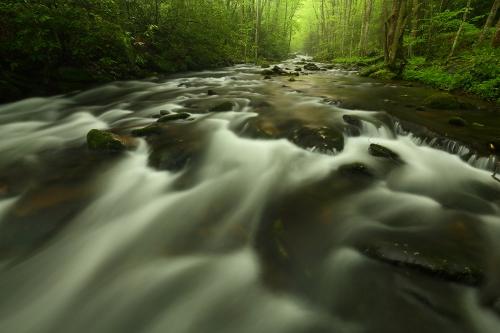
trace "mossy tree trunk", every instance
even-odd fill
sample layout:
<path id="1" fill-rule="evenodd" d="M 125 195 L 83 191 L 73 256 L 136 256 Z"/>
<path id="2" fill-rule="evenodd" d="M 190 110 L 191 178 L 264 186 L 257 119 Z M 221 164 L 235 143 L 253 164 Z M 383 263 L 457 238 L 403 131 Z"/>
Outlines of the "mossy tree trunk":
<path id="1" fill-rule="evenodd" d="M 407 4 L 407 0 L 394 0 L 393 2 L 391 14 L 385 23 L 385 41 L 384 45 L 385 53 L 385 64 L 390 69 L 397 72 L 401 71 L 405 61 L 403 51 L 402 53 L 403 45 L 403 40 L 404 32 L 408 16 Z"/>

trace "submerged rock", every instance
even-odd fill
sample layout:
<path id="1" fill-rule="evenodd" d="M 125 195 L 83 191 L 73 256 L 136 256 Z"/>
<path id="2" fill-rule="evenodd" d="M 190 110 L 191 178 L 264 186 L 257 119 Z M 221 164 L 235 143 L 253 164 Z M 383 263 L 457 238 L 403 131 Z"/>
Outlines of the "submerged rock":
<path id="1" fill-rule="evenodd" d="M 115 134 L 106 131 L 95 129 L 93 129 L 87 133 L 87 144 L 89 149 L 99 151 L 111 151 L 116 152 L 125 150 L 127 147 L 124 140 L 119 136 Z"/>
<path id="2" fill-rule="evenodd" d="M 232 111 L 233 107 L 233 103 L 228 101 L 227 101 L 213 107 L 208 110 L 211 112 L 225 112 Z"/>
<path id="3" fill-rule="evenodd" d="M 186 119 L 190 117 L 190 115 L 191 114 L 182 112 L 180 113 L 171 114 L 163 116 L 159 119 L 158 118 L 158 122 L 162 123 L 163 122 L 167 122 L 171 121 L 178 120 Z"/>
<path id="4" fill-rule="evenodd" d="M 373 172 L 364 164 L 359 162 L 356 162 L 352 163 L 340 166 L 338 170 L 341 175 L 346 176 L 359 176 L 371 178 L 374 176 Z"/>
<path id="5" fill-rule="evenodd" d="M 161 127 L 157 124 L 153 124 L 143 128 L 137 129 L 132 130 L 131 133 L 133 136 L 140 137 L 148 136 L 158 134 L 162 133 L 161 132 Z"/>
<path id="6" fill-rule="evenodd" d="M 370 155 L 387 159 L 397 162 L 401 163 L 402 161 L 399 155 L 391 150 L 383 146 L 376 144 L 371 144 L 369 147 L 369 151 Z"/>
<path id="7" fill-rule="evenodd" d="M 424 105 L 431 108 L 438 109 L 444 109 L 442 110 L 451 109 L 459 109 L 461 105 L 457 98 L 454 96 L 450 94 L 444 93 L 437 93 L 439 94 L 435 94 L 428 97 L 424 100 Z"/>
<path id="8" fill-rule="evenodd" d="M 217 91 L 216 93 L 215 91 L 211 89 L 207 91 L 207 95 L 210 96 L 212 96 L 217 95 Z"/>
<path id="9" fill-rule="evenodd" d="M 467 125 L 467 123 L 463 118 L 459 117 L 451 117 L 448 121 L 449 124 L 455 126 L 459 127 L 463 127 Z"/>

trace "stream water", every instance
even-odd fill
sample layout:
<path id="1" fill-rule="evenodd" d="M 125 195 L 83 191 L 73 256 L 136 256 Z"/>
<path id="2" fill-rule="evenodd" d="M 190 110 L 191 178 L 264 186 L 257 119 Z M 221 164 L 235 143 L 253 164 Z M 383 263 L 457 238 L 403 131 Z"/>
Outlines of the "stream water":
<path id="1" fill-rule="evenodd" d="M 33 98 L 0 106 L 0 332 L 18 333 L 143 332 L 200 333 L 249 332 L 408 332 L 498 333 L 500 329 L 500 183 L 490 177 L 495 157 L 480 157 L 460 143 L 412 135 L 381 104 L 392 96 L 416 102 L 429 92 L 423 88 L 399 86 L 358 77 L 354 73 L 332 69 L 301 75 L 291 83 L 285 75 L 263 81 L 259 67 L 240 65 L 228 68 L 144 81 L 118 82 L 74 94 L 44 98 Z M 85 139 L 88 130 L 109 128 L 133 142 L 131 149 L 119 155 L 87 150 Z M 151 117 L 161 112 L 189 112 L 192 118 L 165 123 L 159 134 L 145 138 L 129 138 L 130 131 L 157 121 Z M 338 99 L 356 100 L 366 108 L 342 108 Z M 298 66 L 299 58 L 281 64 L 282 68 Z M 375 143 L 383 153 L 369 152 Z M 397 102 L 390 105 L 393 110 L 403 107 Z"/>

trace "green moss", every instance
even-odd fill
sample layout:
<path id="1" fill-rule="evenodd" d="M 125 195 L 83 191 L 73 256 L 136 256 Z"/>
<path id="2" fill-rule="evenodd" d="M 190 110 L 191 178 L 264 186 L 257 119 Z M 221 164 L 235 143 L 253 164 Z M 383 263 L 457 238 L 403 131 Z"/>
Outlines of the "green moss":
<path id="1" fill-rule="evenodd" d="M 430 96 L 424 100 L 424 105 L 431 108 L 438 109 L 450 110 L 451 109 L 458 109 L 462 106 L 456 97 L 450 94 L 443 93 L 439 93 Z"/>
<path id="2" fill-rule="evenodd" d="M 93 129 L 87 134 L 87 144 L 90 150 L 105 151 L 122 151 L 126 149 L 125 144 L 121 141 L 119 137 L 112 133 L 105 131 Z"/>
<path id="3" fill-rule="evenodd" d="M 369 77 L 382 80 L 392 80 L 396 78 L 397 76 L 397 74 L 387 69 L 381 69 L 369 75 Z"/>

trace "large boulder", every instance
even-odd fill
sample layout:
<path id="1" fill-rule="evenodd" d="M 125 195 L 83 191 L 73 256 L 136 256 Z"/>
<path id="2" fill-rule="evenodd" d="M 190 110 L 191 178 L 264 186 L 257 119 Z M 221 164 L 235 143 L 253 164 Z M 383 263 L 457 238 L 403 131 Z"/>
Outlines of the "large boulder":
<path id="1" fill-rule="evenodd" d="M 113 133 L 106 131 L 95 129 L 93 129 L 87 133 L 87 142 L 88 148 L 92 150 L 99 151 L 117 152 L 125 150 L 127 146 L 124 139 L 117 135 Z"/>

